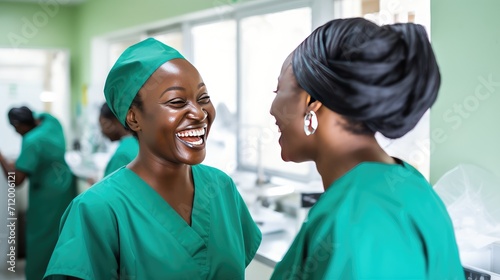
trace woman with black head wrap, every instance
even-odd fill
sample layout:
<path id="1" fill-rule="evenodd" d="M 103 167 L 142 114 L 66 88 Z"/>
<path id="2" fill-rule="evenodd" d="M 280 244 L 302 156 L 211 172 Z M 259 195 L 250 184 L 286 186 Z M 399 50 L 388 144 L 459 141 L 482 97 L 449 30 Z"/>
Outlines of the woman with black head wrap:
<path id="1" fill-rule="evenodd" d="M 119 145 L 111 157 L 106 166 L 103 177 L 105 177 L 117 170 L 121 167 L 126 165 L 136 158 L 139 148 L 139 144 L 136 137 L 133 136 L 131 132 L 124 127 L 116 117 L 105 102 L 102 106 L 100 111 L 99 122 L 102 134 L 111 141 L 119 141 Z"/>
<path id="2" fill-rule="evenodd" d="M 374 135 L 377 131 L 390 138 L 399 138 L 411 130 L 436 99 L 440 83 L 440 73 L 424 28 L 414 24 L 396 24 L 381 27 L 362 18 L 332 20 L 315 30 L 284 62 L 278 81 L 277 93 L 270 112 L 275 118 L 281 134 L 280 140 L 282 160 L 298 162 L 313 160 L 322 178 L 325 192 L 312 209 L 290 249 L 276 268 L 271 279 L 464 279 L 451 221 L 444 205 L 423 176 L 406 162 L 389 156 L 377 143 Z"/>

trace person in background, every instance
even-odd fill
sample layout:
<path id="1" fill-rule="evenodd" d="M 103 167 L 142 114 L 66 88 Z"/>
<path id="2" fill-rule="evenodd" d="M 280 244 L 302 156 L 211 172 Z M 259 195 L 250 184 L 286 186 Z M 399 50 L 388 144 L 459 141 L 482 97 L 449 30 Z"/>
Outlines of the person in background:
<path id="1" fill-rule="evenodd" d="M 12 108 L 8 113 L 9 122 L 22 137 L 22 145 L 20 154 L 14 164 L 9 163 L 0 152 L 0 163 L 5 174 L 11 172 L 15 173 L 15 185 L 19 186 L 27 177 L 29 181 L 29 198 L 26 222 L 26 266 L 25 273 L 28 280 L 38 280 L 43 278 L 52 253 L 57 241 L 59 224 L 62 215 L 76 194 L 75 178 L 65 160 L 66 145 L 62 127 L 58 120 L 47 113 L 42 113 L 36 118 L 27 106 Z"/>
<path id="2" fill-rule="evenodd" d="M 106 102 L 102 106 L 100 111 L 99 122 L 102 134 L 107 137 L 111 141 L 120 141 L 119 145 L 114 153 L 111 157 L 104 171 L 104 177 L 108 175 L 131 162 L 137 156 L 139 149 L 139 145 L 137 139 L 132 135 L 130 131 L 125 128 L 116 117 L 110 109 Z"/>
<path id="3" fill-rule="evenodd" d="M 45 279 L 214 279 L 244 279 L 245 268 L 253 258 L 260 244 L 261 234 L 231 178 L 220 170 L 200 164 L 205 158 L 207 137 L 216 114 L 206 87 L 196 68 L 174 49 L 150 37 L 130 47 L 120 56 L 108 75 L 104 91 L 107 103 L 121 124 L 132 130 L 139 143 L 139 153 L 135 160 L 106 177 L 74 200 L 62 219 L 60 236 L 46 272 Z"/>
<path id="4" fill-rule="evenodd" d="M 440 82 L 440 72 L 425 30 L 422 26 L 410 23 L 380 26 L 361 18 L 333 20 L 316 29 L 291 53 L 282 66 L 275 97 L 270 110 L 281 133 L 279 140 L 282 160 L 297 162 L 314 161 L 322 180 L 325 191 L 310 211 L 293 243 L 281 262 L 276 265 L 272 279 L 464 279 L 452 223 L 444 205 L 425 178 L 414 168 L 402 160 L 389 156 L 377 143 L 374 134 L 378 132 L 389 138 L 396 139 L 410 131 L 436 100 Z"/>

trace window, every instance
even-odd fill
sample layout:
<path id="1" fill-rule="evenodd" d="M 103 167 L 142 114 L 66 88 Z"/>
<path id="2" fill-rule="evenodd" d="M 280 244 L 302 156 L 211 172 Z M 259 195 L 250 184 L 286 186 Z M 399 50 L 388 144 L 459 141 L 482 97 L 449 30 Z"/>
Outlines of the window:
<path id="1" fill-rule="evenodd" d="M 183 53 L 183 37 L 181 32 L 179 31 L 171 31 L 165 33 L 157 34 L 150 37 L 152 37 L 161 42 L 174 48 L 180 52 Z"/>
<path id="2" fill-rule="evenodd" d="M 188 24 L 192 51 L 192 62 L 199 71 L 207 86 L 208 92 L 217 111 L 217 115 L 207 143 L 207 156 L 204 163 L 218 168 L 230 173 L 237 169 L 256 170 L 259 162 L 269 175 L 284 175 L 305 180 L 311 176 L 312 163 L 295 164 L 283 162 L 280 155 L 281 150 L 277 140 L 279 136 L 273 117 L 268 112 L 273 99 L 278 77 L 282 63 L 286 57 L 311 32 L 311 8 L 304 7 L 294 9 L 286 9 L 273 13 L 256 13 L 229 19 L 218 18 L 215 22 Z"/>
<path id="3" fill-rule="evenodd" d="M 237 101 L 236 86 L 237 82 L 236 67 L 236 20 L 222 21 L 194 26 L 191 30 L 193 47 L 193 63 L 200 73 L 206 85 L 208 93 L 217 112 L 217 115 L 211 130 L 207 144 L 207 154 L 204 164 L 211 165 L 229 173 L 233 172 L 236 168 L 236 155 Z"/>
<path id="4" fill-rule="evenodd" d="M 337 0 L 339 12 L 339 15 L 343 18 L 360 16 L 372 21 L 380 25 L 397 23 L 412 22 L 423 25 L 429 32 L 430 22 L 430 0 Z"/>
<path id="5" fill-rule="evenodd" d="M 109 60 L 108 61 L 108 67 L 109 71 L 118 59 L 121 54 L 130 46 L 139 42 L 141 40 L 138 38 L 132 38 L 134 39 L 122 40 L 114 42 L 113 42 L 109 44 L 108 55 Z"/>
<path id="6" fill-rule="evenodd" d="M 245 168 L 255 168 L 260 163 L 267 172 L 286 175 L 294 177 L 307 177 L 310 173 L 310 163 L 291 163 L 283 162 L 280 155 L 281 149 L 278 143 L 279 134 L 274 118 L 270 115 L 269 110 L 275 95 L 273 91 L 277 85 L 277 81 L 284 59 L 311 33 L 311 11 L 308 7 L 248 17 L 241 19 L 241 43 L 240 62 L 241 80 L 239 137 L 238 150 L 239 164 Z"/>

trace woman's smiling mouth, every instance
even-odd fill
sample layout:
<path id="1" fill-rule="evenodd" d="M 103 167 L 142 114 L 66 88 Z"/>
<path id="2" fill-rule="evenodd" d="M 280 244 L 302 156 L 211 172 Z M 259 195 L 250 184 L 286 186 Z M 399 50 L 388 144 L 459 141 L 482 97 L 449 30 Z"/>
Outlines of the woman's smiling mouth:
<path id="1" fill-rule="evenodd" d="M 176 137 L 182 142 L 190 147 L 196 147 L 201 146 L 203 145 L 205 141 L 206 127 L 200 127 L 202 128 L 188 129 L 175 133 Z"/>

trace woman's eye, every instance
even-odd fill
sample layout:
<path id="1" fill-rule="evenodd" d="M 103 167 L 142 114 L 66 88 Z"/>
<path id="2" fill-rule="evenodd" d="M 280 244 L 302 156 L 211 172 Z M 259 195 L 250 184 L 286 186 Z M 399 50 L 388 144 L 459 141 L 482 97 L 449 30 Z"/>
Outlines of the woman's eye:
<path id="1" fill-rule="evenodd" d="M 210 96 L 204 96 L 200 98 L 199 101 L 200 103 L 207 104 L 210 102 Z"/>
<path id="2" fill-rule="evenodd" d="M 168 101 L 166 104 L 176 107 L 182 107 L 187 103 L 183 100 L 170 100 L 172 101 Z"/>

